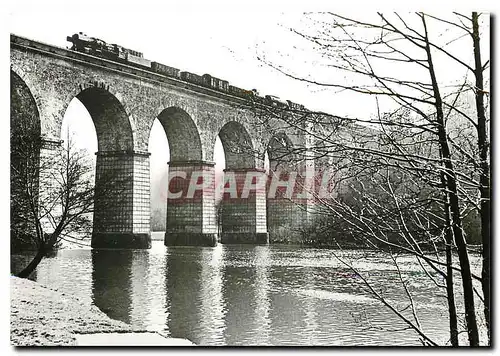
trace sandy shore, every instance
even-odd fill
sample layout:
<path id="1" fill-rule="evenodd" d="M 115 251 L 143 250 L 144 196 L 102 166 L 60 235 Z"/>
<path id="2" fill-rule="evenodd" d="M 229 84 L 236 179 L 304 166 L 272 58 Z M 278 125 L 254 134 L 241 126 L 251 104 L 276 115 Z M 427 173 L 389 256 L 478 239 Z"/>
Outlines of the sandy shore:
<path id="1" fill-rule="evenodd" d="M 74 334 L 143 332 L 147 331 L 135 329 L 126 323 L 111 319 L 95 306 L 84 303 L 79 299 L 56 290 L 48 288 L 30 280 L 11 277 L 11 344 L 15 346 L 73 346 L 78 344 Z"/>

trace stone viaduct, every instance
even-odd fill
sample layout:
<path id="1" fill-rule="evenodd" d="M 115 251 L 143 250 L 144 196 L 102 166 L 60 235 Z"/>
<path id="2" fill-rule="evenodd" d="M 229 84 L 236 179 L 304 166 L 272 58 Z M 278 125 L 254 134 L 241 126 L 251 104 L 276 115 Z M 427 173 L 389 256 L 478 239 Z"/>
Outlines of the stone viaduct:
<path id="1" fill-rule="evenodd" d="M 283 125 L 279 137 L 258 125 L 254 113 L 242 106 L 244 99 L 128 65 L 11 35 L 11 103 L 19 107 L 11 107 L 11 120 L 22 120 L 24 115 L 34 113 L 39 121 L 41 138 L 46 144 L 41 148 L 49 153 L 61 140 L 61 127 L 65 111 L 72 99 L 78 98 L 90 113 L 97 133 L 98 147 L 96 166 L 96 189 L 109 172 L 124 178 L 123 182 L 115 188 L 119 203 L 98 205 L 96 196 L 92 242 L 92 247 L 148 248 L 150 244 L 150 181 L 148 143 L 153 121 L 158 118 L 164 128 L 170 147 L 169 175 L 179 171 L 189 172 L 202 170 L 210 175 L 214 175 L 214 148 L 216 137 L 220 137 L 225 152 L 226 172 L 232 172 L 237 180 L 242 180 L 247 172 L 254 172 L 255 176 L 264 175 L 264 152 L 268 152 L 272 168 L 279 149 L 277 142 L 296 147 L 307 147 L 308 137 Z M 296 230 L 307 218 L 307 203 L 299 209 L 283 202 L 274 205 L 266 201 L 266 191 L 257 191 L 247 198 L 229 199 L 222 210 L 222 233 L 219 240 L 223 243 L 273 243 L 281 228 Z M 203 188 L 195 200 L 174 203 L 168 199 L 166 245 L 203 245 L 212 246 L 216 244 L 218 228 L 216 218 L 214 188 Z M 239 149 L 237 147 L 250 147 L 251 151 Z"/>

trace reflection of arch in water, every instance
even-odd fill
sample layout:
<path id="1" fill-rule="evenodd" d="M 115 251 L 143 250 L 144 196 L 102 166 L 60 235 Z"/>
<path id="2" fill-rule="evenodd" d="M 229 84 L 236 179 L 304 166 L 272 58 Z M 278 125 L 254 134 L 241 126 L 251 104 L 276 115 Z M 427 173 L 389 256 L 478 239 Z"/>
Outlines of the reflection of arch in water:
<path id="1" fill-rule="evenodd" d="M 150 273 L 151 268 L 150 261 L 151 254 L 149 250 L 137 250 L 132 253 L 131 272 L 131 283 L 130 287 L 131 293 L 130 323 L 135 326 L 146 329 L 150 327 L 149 314 L 153 306 L 152 301 L 158 291 L 149 291 Z"/>
<path id="2" fill-rule="evenodd" d="M 256 246 L 254 249 L 255 256 L 254 260 L 255 266 L 255 286 L 254 291 L 256 303 L 254 318 L 255 318 L 256 332 L 259 338 L 258 345 L 271 345 L 270 334 L 270 328 L 271 324 L 270 317 L 270 311 L 271 307 L 269 295 L 270 283 L 269 267 L 272 263 L 270 253 L 270 249 L 269 244 L 265 246 Z"/>
<path id="3" fill-rule="evenodd" d="M 302 334 L 304 338 L 307 338 L 309 344 L 313 345 L 318 343 L 318 333 L 319 325 L 318 321 L 320 317 L 318 310 L 318 298 L 308 298 L 303 300 L 304 320 L 304 326 Z M 301 269 L 303 277 L 304 288 L 308 290 L 312 290 L 316 289 L 316 279 L 317 273 L 313 270 L 316 268 L 307 266 Z"/>
<path id="4" fill-rule="evenodd" d="M 269 342 L 268 316 L 269 312 L 269 284 L 258 278 L 266 278 L 268 274 L 267 270 L 269 263 L 263 262 L 268 260 L 266 246 L 254 246 L 243 245 L 228 247 L 225 252 L 225 262 L 223 272 L 224 287 L 223 292 L 224 301 L 227 308 L 225 316 L 225 326 L 224 335 L 228 345 L 263 345 Z M 230 261 L 239 261 L 250 257 L 251 262 L 243 265 L 233 265 Z M 257 313 L 264 313 L 263 315 Z"/>
<path id="5" fill-rule="evenodd" d="M 134 252 L 132 266 L 132 291 L 133 291 L 131 320 L 133 324 L 145 329 L 165 330 L 167 313 L 165 303 L 166 291 L 163 286 L 166 273 L 166 253 L 161 253 L 157 254 L 147 250 L 138 250 Z"/>
<path id="6" fill-rule="evenodd" d="M 167 314 L 167 323 L 169 336 L 176 338 L 186 338 L 198 345 L 201 339 L 199 328 L 199 316 L 198 311 L 201 303 L 200 299 L 201 269 L 202 267 L 200 263 L 201 253 L 201 248 L 197 247 L 167 247 L 167 254 L 165 281 Z"/>
<path id="7" fill-rule="evenodd" d="M 200 330 L 203 338 L 200 342 L 204 345 L 225 345 L 224 334 L 225 326 L 224 319 L 226 308 L 223 298 L 222 292 L 224 287 L 223 282 L 223 267 L 225 256 L 224 256 L 226 247 L 220 243 L 219 245 L 211 249 L 206 248 L 201 251 L 201 274 L 200 279 L 201 283 L 200 288 L 201 305 L 198 311 L 200 315 Z"/>
<path id="8" fill-rule="evenodd" d="M 224 327 L 224 313 L 225 309 L 223 299 L 222 265 L 224 261 L 224 248 L 221 244 L 213 248 L 202 248 L 168 247 L 167 252 L 165 280 L 168 332 L 171 337 L 186 338 L 200 345 L 224 345 L 223 331 Z"/>
<path id="9" fill-rule="evenodd" d="M 98 250 L 92 249 L 92 297 L 94 304 L 111 318 L 130 323 L 130 310 L 132 306 L 132 288 L 131 271 L 133 254 L 133 250 L 105 250 L 107 249 Z"/>

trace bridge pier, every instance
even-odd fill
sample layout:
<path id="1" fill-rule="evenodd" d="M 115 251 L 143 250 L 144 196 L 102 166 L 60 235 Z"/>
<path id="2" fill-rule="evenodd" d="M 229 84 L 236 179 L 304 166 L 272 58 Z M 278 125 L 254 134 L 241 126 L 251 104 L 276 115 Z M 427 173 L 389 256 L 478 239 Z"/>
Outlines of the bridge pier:
<path id="1" fill-rule="evenodd" d="M 143 249 L 151 247 L 150 224 L 150 200 L 149 153 L 134 151 L 106 151 L 97 153 L 95 185 L 95 206 L 91 247 L 96 248 L 112 248 Z"/>
<path id="2" fill-rule="evenodd" d="M 39 146 L 33 146 L 28 149 L 24 147 L 20 149 L 21 155 L 16 155 L 18 147 L 11 150 L 11 165 L 19 172 L 11 176 L 11 186 L 12 191 L 16 196 L 11 207 L 12 210 L 27 213 L 31 198 L 36 198 L 35 203 L 38 209 L 50 209 L 50 213 L 53 215 L 61 214 L 61 207 L 57 205 L 52 205 L 59 193 L 58 184 L 54 184 L 54 178 L 61 172 L 61 168 L 57 166 L 61 157 L 60 155 L 61 145 L 63 141 L 55 138 L 42 137 Z M 47 214 L 39 213 L 36 219 L 39 219 L 45 233 L 53 234 L 55 227 L 51 215 Z M 30 183 L 38 194 L 29 194 L 21 193 L 18 189 L 25 189 Z M 27 224 L 23 221 L 23 227 L 29 228 L 29 234 L 36 236 L 34 224 Z M 26 183 L 20 184 L 12 179 L 19 179 L 21 175 L 25 175 Z M 23 240 L 19 241 L 24 247 L 28 248 L 37 247 L 32 244 L 24 242 Z M 32 140 L 33 136 L 29 135 L 29 139 Z M 39 169 L 33 169 L 37 165 Z"/>
<path id="3" fill-rule="evenodd" d="M 233 243 L 244 244 L 265 244 L 269 243 L 269 235 L 267 231 L 266 214 L 266 175 L 265 170 L 254 168 L 243 168 L 241 169 L 228 169 L 224 170 L 224 179 L 225 185 L 222 203 L 222 227 L 221 242 L 227 244 Z"/>
<path id="4" fill-rule="evenodd" d="M 127 66 L 123 63 L 53 46 L 11 35 L 10 55 L 11 75 L 11 124 L 20 122 L 18 117 L 37 121 L 37 130 L 41 137 L 60 138 L 64 113 L 75 97 L 85 106 L 93 121 L 98 144 L 92 248 L 150 248 L 150 186 L 148 144 L 154 119 L 159 119 L 168 138 L 171 158 L 170 171 L 190 174 L 201 168 L 208 176 L 213 177 L 213 164 L 201 159 L 213 159 L 215 139 L 219 135 L 224 151 L 227 174 L 232 174 L 240 187 L 237 196 L 226 196 L 221 213 L 221 242 L 226 243 L 268 243 L 265 183 L 263 189 L 251 191 L 247 197 L 242 195 L 248 171 L 260 177 L 266 174 L 254 167 L 263 167 L 264 151 L 267 150 L 272 170 L 279 162 L 287 164 L 296 161 L 292 152 L 300 152 L 303 144 L 309 144 L 302 129 L 295 129 L 277 118 L 269 117 L 270 130 L 256 129 L 256 114 L 266 115 L 266 111 L 247 110 L 241 105 L 243 98 L 185 81 L 163 78 L 167 81 L 158 81 L 157 74 Z M 217 241 L 217 230 L 214 187 L 205 186 L 196 191 L 192 200 L 168 198 L 166 245 L 215 245 Z M 297 222 L 295 207 L 284 201 L 269 205 L 269 232 L 280 232 L 291 222 Z M 277 132 L 272 142 L 264 142 L 272 132 Z M 174 183 L 174 194 L 180 186 L 184 183 Z M 291 232 L 297 231 L 300 224 L 292 225 Z M 295 145 L 287 136 L 293 134 Z M 309 147 L 317 146 L 310 134 L 312 143 Z M 306 203 L 311 217 L 311 205 Z M 18 212 L 19 208 L 13 207 L 13 213 Z"/>
<path id="5" fill-rule="evenodd" d="M 288 243 L 301 243 L 302 235 L 301 229 L 307 226 L 308 218 L 310 211 L 312 189 L 314 184 L 312 175 L 315 172 L 278 170 L 270 172 L 270 182 L 268 186 L 267 207 L 267 212 L 270 242 L 275 243 L 285 242 Z"/>
<path id="6" fill-rule="evenodd" d="M 198 161 L 192 161 L 185 161 L 169 162 L 168 198 L 167 205 L 167 215 L 166 230 L 164 242 L 165 246 L 215 246 L 217 242 L 217 226 L 215 214 L 215 193 L 214 162 Z"/>

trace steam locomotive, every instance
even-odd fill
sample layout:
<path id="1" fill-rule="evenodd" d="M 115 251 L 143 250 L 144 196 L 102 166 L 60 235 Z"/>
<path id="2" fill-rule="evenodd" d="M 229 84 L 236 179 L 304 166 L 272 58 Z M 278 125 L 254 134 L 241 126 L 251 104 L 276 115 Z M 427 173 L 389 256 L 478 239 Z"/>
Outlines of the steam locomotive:
<path id="1" fill-rule="evenodd" d="M 71 50 L 80 52 L 100 57 L 138 67 L 149 70 L 155 73 L 212 89 L 245 99 L 251 99 L 270 106 L 281 108 L 288 108 L 294 110 L 305 110 L 304 106 L 288 100 L 283 101 L 277 97 L 269 95 L 261 97 L 255 89 L 251 90 L 246 90 L 229 84 L 228 81 L 214 77 L 209 74 L 199 75 L 168 66 L 164 64 L 145 59 L 142 52 L 135 51 L 116 44 L 110 44 L 100 39 L 88 36 L 81 32 L 67 37 L 67 41 L 72 42 Z"/>

